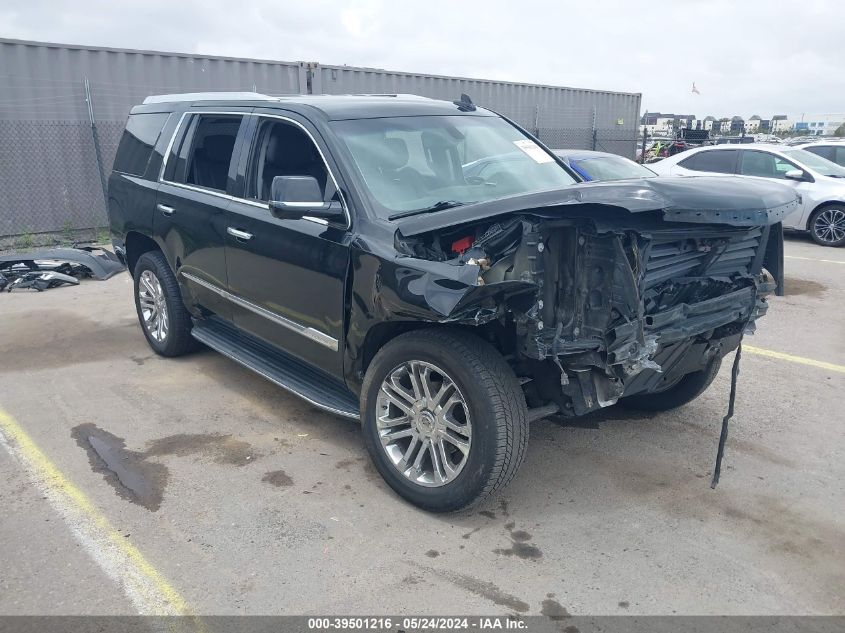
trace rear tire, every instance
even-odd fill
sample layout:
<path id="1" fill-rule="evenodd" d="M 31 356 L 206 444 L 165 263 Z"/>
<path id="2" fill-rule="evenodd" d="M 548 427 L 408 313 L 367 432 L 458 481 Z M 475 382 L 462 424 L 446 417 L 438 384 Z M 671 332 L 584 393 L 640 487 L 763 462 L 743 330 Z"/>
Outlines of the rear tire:
<path id="1" fill-rule="evenodd" d="M 845 205 L 834 205 L 822 206 L 813 212 L 808 223 L 808 228 L 811 238 L 818 244 L 824 246 L 837 247 L 845 245 Z"/>
<path id="2" fill-rule="evenodd" d="M 149 251 L 141 255 L 138 259 L 133 273 L 136 310 L 142 330 L 150 346 L 157 354 L 168 357 L 180 356 L 196 349 L 199 345 L 190 333 L 192 325 L 190 316 L 183 302 L 176 278 L 164 256 L 160 251 Z"/>
<path id="3" fill-rule="evenodd" d="M 418 507 L 435 512 L 455 511 L 476 503 L 508 484 L 514 476 L 524 458 L 528 439 L 528 424 L 524 395 L 514 373 L 497 350 L 477 337 L 446 328 L 412 331 L 394 338 L 376 354 L 366 373 L 361 398 L 364 441 L 377 470 L 394 491 Z"/>
<path id="4" fill-rule="evenodd" d="M 674 409 L 689 403 L 703 393 L 711 384 L 720 370 L 721 364 L 721 357 L 711 361 L 709 365 L 703 370 L 685 375 L 674 385 L 663 391 L 638 394 L 626 397 L 620 400 L 621 405 L 632 409 L 653 412 L 660 412 Z"/>

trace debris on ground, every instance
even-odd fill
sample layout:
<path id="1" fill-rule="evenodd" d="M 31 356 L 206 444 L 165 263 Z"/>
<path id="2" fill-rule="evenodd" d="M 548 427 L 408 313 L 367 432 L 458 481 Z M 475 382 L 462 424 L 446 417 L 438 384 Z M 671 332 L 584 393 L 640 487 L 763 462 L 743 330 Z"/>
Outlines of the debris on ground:
<path id="1" fill-rule="evenodd" d="M 116 256 L 109 251 L 94 247 L 79 247 L 75 248 L 58 248 L 22 253 L 14 253 L 0 256 L 0 290 L 9 291 L 27 288 L 39 291 L 63 285 L 78 285 L 80 277 L 91 278 L 99 280 L 105 280 L 124 270 L 124 266 Z"/>
<path id="2" fill-rule="evenodd" d="M 27 288 L 34 289 L 38 292 L 65 284 L 76 285 L 80 283 L 76 277 L 58 272 L 54 271 L 40 271 L 39 270 L 24 272 L 12 281 L 5 284 L 5 289 L 8 293 L 15 289 L 23 289 Z"/>

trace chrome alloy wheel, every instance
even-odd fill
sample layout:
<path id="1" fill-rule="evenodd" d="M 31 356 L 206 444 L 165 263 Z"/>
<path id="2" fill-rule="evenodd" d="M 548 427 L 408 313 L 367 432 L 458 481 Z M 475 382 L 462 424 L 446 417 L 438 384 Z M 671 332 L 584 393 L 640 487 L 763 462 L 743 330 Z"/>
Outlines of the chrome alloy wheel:
<path id="1" fill-rule="evenodd" d="M 151 337 L 159 343 L 164 342 L 167 337 L 169 326 L 169 322 L 166 302 L 163 289 L 159 280 L 152 270 L 144 270 L 139 278 L 138 293 L 140 308 L 144 326 Z"/>
<path id="2" fill-rule="evenodd" d="M 454 381 L 442 369 L 430 363 L 421 361 L 408 361 L 393 369 L 383 381 L 377 397 L 377 430 L 381 444 L 392 464 L 410 481 L 425 487 L 436 487 L 444 485 L 455 479 L 464 467 L 470 452 L 472 428 L 468 405 Z"/>
<path id="3" fill-rule="evenodd" d="M 828 243 L 836 243 L 841 241 L 845 236 L 845 210 L 836 207 L 823 210 L 814 220 L 812 229 L 818 239 L 823 242 Z"/>

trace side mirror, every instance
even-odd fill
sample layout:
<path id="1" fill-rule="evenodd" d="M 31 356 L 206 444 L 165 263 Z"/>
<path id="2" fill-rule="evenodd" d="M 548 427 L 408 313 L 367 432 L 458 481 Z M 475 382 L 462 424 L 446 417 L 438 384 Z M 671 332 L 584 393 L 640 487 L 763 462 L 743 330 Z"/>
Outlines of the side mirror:
<path id="1" fill-rule="evenodd" d="M 805 172 L 800 169 L 793 169 L 784 173 L 784 178 L 794 180 L 801 181 L 806 180 Z"/>
<path id="2" fill-rule="evenodd" d="M 312 176 L 275 176 L 271 185 L 271 199 L 268 204 L 274 216 L 280 219 L 300 219 L 305 216 L 318 218 L 333 219 L 343 216 L 343 209 L 339 202 L 333 201 L 325 202 L 317 180 Z"/>

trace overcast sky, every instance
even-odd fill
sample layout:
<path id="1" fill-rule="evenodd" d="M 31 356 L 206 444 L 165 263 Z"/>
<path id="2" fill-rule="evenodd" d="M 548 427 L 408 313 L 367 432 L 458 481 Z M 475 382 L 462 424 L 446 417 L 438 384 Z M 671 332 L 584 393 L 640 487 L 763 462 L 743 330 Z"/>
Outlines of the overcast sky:
<path id="1" fill-rule="evenodd" d="M 845 0 L 589 0 L 567 1 L 355 0 L 347 2 L 323 0 L 291 2 L 284 0 L 145 0 L 138 2 L 75 0 L 0 0 L 0 36 L 43 41 L 364 66 L 398 70 L 643 93 L 643 108 L 686 114 L 728 116 L 845 112 Z M 700 94 L 690 92 L 694 81 Z"/>

